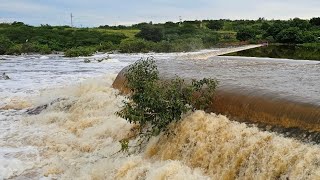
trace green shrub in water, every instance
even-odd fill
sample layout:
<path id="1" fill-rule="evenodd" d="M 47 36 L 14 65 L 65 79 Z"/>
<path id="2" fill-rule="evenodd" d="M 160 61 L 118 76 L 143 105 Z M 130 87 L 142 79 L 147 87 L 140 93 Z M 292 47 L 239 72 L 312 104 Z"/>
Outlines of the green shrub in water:
<path id="1" fill-rule="evenodd" d="M 109 52 L 116 49 L 116 46 L 110 41 L 106 41 L 108 42 L 104 42 L 100 44 L 97 48 L 98 51 L 103 52 Z"/>
<path id="2" fill-rule="evenodd" d="M 15 44 L 9 48 L 6 52 L 6 54 L 13 55 L 20 55 L 22 52 L 22 45 L 20 44 Z"/>
<path id="3" fill-rule="evenodd" d="M 86 56 L 90 56 L 94 54 L 95 50 L 94 48 L 90 47 L 76 47 L 78 48 L 73 48 L 69 49 L 66 51 L 65 51 L 64 55 L 67 57 L 73 57 Z"/>
<path id="4" fill-rule="evenodd" d="M 203 48 L 204 47 L 203 42 L 200 38 L 189 38 L 185 39 L 178 39 L 173 41 L 172 44 L 172 51 L 175 52 L 186 52 L 199 50 Z"/>
<path id="5" fill-rule="evenodd" d="M 159 74 L 153 58 L 149 58 L 145 59 L 142 59 L 130 66 L 125 76 L 127 80 L 127 88 L 129 88 L 131 92 L 128 97 L 128 100 L 124 102 L 124 105 L 121 110 L 117 112 L 117 115 L 127 120 L 131 123 L 139 124 L 139 131 L 141 136 L 151 138 L 149 137 L 157 135 L 162 132 L 166 132 L 169 124 L 180 120 L 182 115 L 183 114 L 190 110 L 199 109 L 205 110 L 209 105 L 214 95 L 217 84 L 216 79 L 208 79 L 206 78 L 198 81 L 193 80 L 191 84 L 185 83 L 184 80 L 178 77 L 170 81 L 159 81 Z"/>
<path id="6" fill-rule="evenodd" d="M 13 42 L 11 41 L 10 40 L 10 39 L 4 36 L 0 35 L 0 55 L 2 55 L 6 53 L 7 49 L 8 49 L 13 46 Z"/>

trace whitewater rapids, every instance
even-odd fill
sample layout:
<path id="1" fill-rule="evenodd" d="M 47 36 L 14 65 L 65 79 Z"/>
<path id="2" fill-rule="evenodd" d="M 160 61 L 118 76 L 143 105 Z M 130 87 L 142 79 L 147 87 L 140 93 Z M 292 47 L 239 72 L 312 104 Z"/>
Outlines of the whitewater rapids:
<path id="1" fill-rule="evenodd" d="M 161 135 L 152 139 L 144 150 L 129 156 L 119 151 L 121 147 L 118 141 L 129 136 L 132 125 L 114 114 L 122 106 L 123 96 L 118 95 L 118 91 L 110 87 L 116 75 L 112 74 L 104 77 L 87 80 L 78 85 L 43 92 L 40 99 L 62 98 L 66 99 L 53 104 L 47 109 L 38 115 L 24 116 L 16 132 L 6 136 L 6 141 L 0 145 L 17 145 L 25 147 L 30 147 L 29 152 L 20 157 L 18 151 L 14 156 L 21 158 L 17 162 L 1 161 L 0 174 L 4 179 L 19 177 L 27 178 L 90 179 L 244 179 L 272 179 L 277 178 L 284 179 L 288 178 L 301 179 L 320 179 L 320 174 L 320 149 L 318 145 L 304 144 L 295 140 L 282 137 L 276 134 L 260 131 L 256 128 L 248 127 L 244 124 L 231 121 L 223 115 L 207 114 L 201 111 L 187 114 L 178 124 L 172 124 L 170 128 L 171 136 Z M 37 104 L 38 100 L 34 97 L 33 104 Z"/>

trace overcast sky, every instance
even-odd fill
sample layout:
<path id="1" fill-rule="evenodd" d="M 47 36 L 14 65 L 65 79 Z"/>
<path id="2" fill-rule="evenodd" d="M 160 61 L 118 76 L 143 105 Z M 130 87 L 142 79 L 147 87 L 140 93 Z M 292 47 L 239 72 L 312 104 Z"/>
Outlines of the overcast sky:
<path id="1" fill-rule="evenodd" d="M 113 25 L 125 24 L 126 25 L 140 22 L 151 21 L 155 22 L 178 21 L 180 16 L 185 20 L 208 19 L 257 19 L 264 16 L 267 19 L 288 19 L 296 17 L 307 19 L 320 16 L 320 0 L 193 0 L 106 0 L 0 0 L 0 22 L 4 22 L 21 21 L 33 25 L 47 24 L 56 25 L 70 25 L 70 13 L 74 14 L 74 24 L 77 26 L 96 26 L 108 24 Z"/>

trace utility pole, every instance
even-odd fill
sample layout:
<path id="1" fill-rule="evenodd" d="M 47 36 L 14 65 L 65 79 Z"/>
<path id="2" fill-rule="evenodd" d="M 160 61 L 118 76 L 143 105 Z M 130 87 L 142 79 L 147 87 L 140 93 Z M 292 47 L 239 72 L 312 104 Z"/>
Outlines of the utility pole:
<path id="1" fill-rule="evenodd" d="M 73 17 L 74 17 L 72 13 L 70 14 L 71 22 L 71 27 L 73 27 Z"/>
<path id="2" fill-rule="evenodd" d="M 179 16 L 179 25 L 181 28 L 182 24 L 182 18 L 183 17 Z"/>

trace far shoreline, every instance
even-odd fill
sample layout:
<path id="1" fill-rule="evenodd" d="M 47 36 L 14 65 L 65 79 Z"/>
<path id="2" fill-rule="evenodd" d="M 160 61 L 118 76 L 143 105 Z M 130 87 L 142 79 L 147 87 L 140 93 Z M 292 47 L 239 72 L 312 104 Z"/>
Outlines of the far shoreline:
<path id="1" fill-rule="evenodd" d="M 127 53 L 123 53 L 117 50 L 108 52 L 98 51 L 91 55 L 87 56 L 83 56 L 67 57 L 63 51 L 58 51 L 46 54 L 37 53 L 29 52 L 31 53 L 13 54 L 6 54 L 0 55 L 0 57 L 11 56 L 34 56 L 32 55 L 39 56 L 54 55 L 58 55 L 62 56 L 66 58 L 89 57 L 91 57 L 98 54 L 129 54 L 127 55 L 134 54 L 184 54 L 191 55 L 196 53 L 197 54 L 217 52 L 219 52 L 218 54 L 214 53 L 211 55 L 216 56 L 217 56 L 226 54 L 245 50 L 260 47 L 264 45 L 262 44 L 239 44 L 237 45 L 220 45 L 215 47 L 209 48 L 200 49 L 192 51 L 188 51 L 168 52 L 152 52 L 154 51 L 146 52 L 141 52 Z M 218 50 L 225 50 L 223 51 L 216 51 Z"/>

